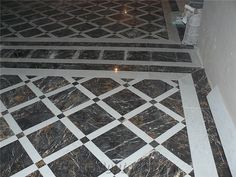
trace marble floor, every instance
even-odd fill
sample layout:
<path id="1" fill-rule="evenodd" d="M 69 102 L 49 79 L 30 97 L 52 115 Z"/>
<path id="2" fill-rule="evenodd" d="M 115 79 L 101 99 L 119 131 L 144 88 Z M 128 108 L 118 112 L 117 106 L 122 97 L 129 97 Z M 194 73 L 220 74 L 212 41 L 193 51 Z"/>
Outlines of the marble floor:
<path id="1" fill-rule="evenodd" d="M 232 177 L 228 165 L 206 97 L 211 90 L 196 50 L 193 46 L 185 46 L 180 43 L 181 36 L 176 26 L 171 23 L 172 14 L 179 10 L 180 1 L 154 0 L 40 0 L 1 0 L 0 81 L 0 177 L 66 177 L 200 177 Z"/>

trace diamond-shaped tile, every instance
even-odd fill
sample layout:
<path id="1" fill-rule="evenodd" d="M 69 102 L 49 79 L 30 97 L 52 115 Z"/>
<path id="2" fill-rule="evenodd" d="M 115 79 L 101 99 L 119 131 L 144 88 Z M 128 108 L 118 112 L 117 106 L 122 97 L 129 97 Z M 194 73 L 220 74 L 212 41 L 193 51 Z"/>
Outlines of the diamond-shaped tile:
<path id="1" fill-rule="evenodd" d="M 88 36 L 95 38 L 104 37 L 106 35 L 111 34 L 105 30 L 101 29 L 96 29 L 91 31 L 90 31 L 86 33 Z"/>
<path id="2" fill-rule="evenodd" d="M 13 131 L 11 129 L 8 124 L 3 117 L 0 117 L 0 142 L 3 140 L 8 138 L 14 135 Z"/>
<path id="3" fill-rule="evenodd" d="M 31 37 L 42 34 L 43 32 L 41 30 L 37 29 L 28 29 L 30 30 L 26 30 L 22 32 L 19 33 L 24 37 Z"/>
<path id="4" fill-rule="evenodd" d="M 59 121 L 56 122 L 45 127 L 27 136 L 35 148 L 43 158 L 63 148 L 77 140 L 77 138 L 66 128 L 64 124 L 63 124 Z"/>
<path id="5" fill-rule="evenodd" d="M 97 96 L 98 96 L 112 90 L 113 89 L 118 88 L 116 87 L 120 86 L 119 84 L 110 78 L 94 78 L 92 79 L 87 81 L 81 84 L 82 85 L 92 92 L 94 94 Z"/>
<path id="6" fill-rule="evenodd" d="M 145 103 L 146 101 L 141 98 L 129 90 L 127 89 L 125 89 L 103 100 L 107 103 L 107 104 L 117 111 L 122 115 L 123 115 L 137 108 Z"/>
<path id="7" fill-rule="evenodd" d="M 47 18 L 42 18 L 44 19 L 41 19 L 31 22 L 37 25 L 44 25 L 52 22 L 52 20 Z"/>
<path id="8" fill-rule="evenodd" d="M 71 11 L 70 13 L 74 15 L 82 15 L 90 12 L 86 10 L 78 9 L 80 10 Z"/>
<path id="9" fill-rule="evenodd" d="M 88 13 L 90 14 L 87 14 L 79 17 L 85 20 L 92 20 L 96 19 L 100 17 L 99 15 L 92 13 Z"/>
<path id="10" fill-rule="evenodd" d="M 61 111 L 65 111 L 81 104 L 89 100 L 89 98 L 76 88 L 73 87 L 68 89 L 51 96 L 49 98 Z"/>
<path id="11" fill-rule="evenodd" d="M 156 138 L 178 123 L 177 121 L 165 113 L 154 106 L 151 107 L 135 116 L 130 119 L 129 120 L 138 127 L 154 139 Z"/>
<path id="12" fill-rule="evenodd" d="M 57 30 L 63 27 L 62 25 L 56 23 L 50 24 L 40 27 L 46 31 L 52 31 Z"/>
<path id="13" fill-rule="evenodd" d="M 73 29 L 75 29 L 79 31 L 85 31 L 90 29 L 94 29 L 92 28 L 96 27 L 88 23 L 83 23 L 75 26 L 73 26 Z"/>
<path id="14" fill-rule="evenodd" d="M 94 143 L 110 158 L 113 162 L 118 163 L 129 156 L 135 152 L 139 149 L 143 147 L 146 143 L 140 138 L 123 125 L 121 124 L 116 127 L 112 129 L 98 137 L 93 140 Z"/>
<path id="15" fill-rule="evenodd" d="M 128 27 L 124 25 L 119 23 L 117 23 L 104 27 L 107 29 L 114 32 L 118 32 L 125 29 L 126 28 Z"/>
<path id="16" fill-rule="evenodd" d="M 36 165 L 39 169 L 40 168 L 46 165 L 46 163 L 42 160 L 41 160 L 37 162 Z"/>
<path id="17" fill-rule="evenodd" d="M 10 176 L 33 164 L 32 160 L 30 158 L 22 146 L 19 141 L 14 141 L 14 142 L 7 145 L 0 149 L 1 153 L 0 158 L 0 170 L 1 176 Z"/>
<path id="18" fill-rule="evenodd" d="M 87 176 L 94 177 L 98 176 L 103 173 L 107 170 L 103 164 L 84 146 L 82 146 L 78 148 L 52 162 L 48 165 L 56 176 L 61 176 L 62 173 L 66 176 L 73 176 L 76 174 L 80 176 Z"/>
<path id="19" fill-rule="evenodd" d="M 190 165 L 192 165 L 192 162 L 191 157 L 189 144 L 188 139 L 187 130 L 188 129 L 184 128 L 166 141 L 162 144 L 165 147 L 178 157 Z"/>
<path id="20" fill-rule="evenodd" d="M 103 109 L 96 104 L 94 104 L 81 110 L 73 114 L 68 117 L 81 131 L 87 135 L 104 126 L 111 122 L 115 119 Z"/>
<path id="21" fill-rule="evenodd" d="M 151 24 L 147 24 L 145 25 L 144 25 L 140 27 L 139 28 L 143 30 L 148 32 L 152 32 L 157 31 L 161 29 L 162 28 L 156 25 Z"/>
<path id="22" fill-rule="evenodd" d="M 15 75 L 1 75 L 0 78 L 0 84 L 1 82 L 0 87 L 0 89 L 2 89 L 12 86 L 21 82 L 22 82 L 22 81 L 19 76 Z"/>
<path id="23" fill-rule="evenodd" d="M 30 100 L 36 97 L 36 95 L 32 92 L 28 86 L 23 86 L 16 88 L 9 91 L 5 92 L 1 94 L 0 93 L 0 98 L 4 105 L 8 108 L 10 108 L 25 102 Z"/>
<path id="24" fill-rule="evenodd" d="M 69 82 L 65 79 L 63 77 L 57 76 L 47 76 L 49 77 L 45 77 L 40 79 L 33 82 L 43 93 L 47 93 L 55 90 L 69 84 Z"/>
<path id="25" fill-rule="evenodd" d="M 115 166 L 110 169 L 110 170 L 114 175 L 118 174 L 121 170 L 118 166 Z"/>
<path id="26" fill-rule="evenodd" d="M 116 11 L 110 9 L 106 9 L 98 12 L 97 13 L 105 16 L 108 15 L 112 14 Z"/>
<path id="27" fill-rule="evenodd" d="M 57 37 L 65 37 L 70 35 L 75 34 L 75 32 L 69 29 L 63 29 L 59 30 L 52 32 L 53 35 Z"/>
<path id="28" fill-rule="evenodd" d="M 157 19 L 158 17 L 156 15 L 148 14 L 147 15 L 139 16 L 139 18 L 149 21 L 153 21 Z"/>
<path id="29" fill-rule="evenodd" d="M 146 22 L 145 21 L 135 18 L 131 18 L 133 19 L 126 20 L 122 23 L 124 23 L 131 26 L 137 26 L 142 24 Z"/>
<path id="30" fill-rule="evenodd" d="M 92 21 L 91 23 L 95 24 L 99 26 L 107 25 L 113 22 L 113 21 L 107 18 L 103 17 L 104 18 L 100 18 Z"/>
<path id="31" fill-rule="evenodd" d="M 22 108 L 18 110 L 13 112 L 12 115 L 13 117 L 21 128 L 23 130 L 25 130 L 40 123 L 53 117 L 55 115 L 40 101 L 27 106 Z"/>
<path id="32" fill-rule="evenodd" d="M 69 26 L 78 24 L 78 23 L 82 22 L 82 21 L 76 18 L 70 18 L 72 19 L 68 19 L 61 21 L 60 22 L 64 24 Z"/>
<path id="33" fill-rule="evenodd" d="M 174 88 L 165 82 L 160 80 L 150 80 L 146 79 L 144 80 L 139 82 L 133 85 L 136 88 L 152 98 L 155 98 L 166 92 L 172 88 Z"/>
<path id="34" fill-rule="evenodd" d="M 16 31 L 20 31 L 25 30 L 29 28 L 30 28 L 34 27 L 28 23 L 24 23 L 24 24 L 17 25 L 13 27 L 12 28 Z"/>
<path id="35" fill-rule="evenodd" d="M 120 21 L 130 18 L 130 16 L 125 14 L 117 14 L 109 16 L 111 18 L 115 20 Z"/>
<path id="36" fill-rule="evenodd" d="M 156 150 L 149 155 L 144 158 L 142 158 L 137 162 L 134 163 L 127 167 L 124 171 L 128 176 L 147 176 L 154 177 L 154 176 L 158 177 L 162 177 L 167 176 L 172 177 L 176 176 L 180 177 L 184 177 L 186 174 L 173 163 L 170 161 L 165 157 L 158 152 Z"/>
<path id="37" fill-rule="evenodd" d="M 183 117 L 184 117 L 184 114 L 182 102 L 180 93 L 179 91 L 170 96 L 160 102 L 162 104 L 167 107 L 171 110 L 175 112 Z"/>
<path id="38" fill-rule="evenodd" d="M 129 29 L 125 31 L 120 33 L 122 35 L 125 37 L 130 38 L 135 38 L 140 37 L 146 34 L 136 29 Z"/>
<path id="39" fill-rule="evenodd" d="M 52 18 L 56 20 L 61 20 L 59 21 L 66 19 L 71 18 L 69 17 L 73 17 L 67 14 L 57 14 L 59 15 L 55 15 L 50 18 Z"/>

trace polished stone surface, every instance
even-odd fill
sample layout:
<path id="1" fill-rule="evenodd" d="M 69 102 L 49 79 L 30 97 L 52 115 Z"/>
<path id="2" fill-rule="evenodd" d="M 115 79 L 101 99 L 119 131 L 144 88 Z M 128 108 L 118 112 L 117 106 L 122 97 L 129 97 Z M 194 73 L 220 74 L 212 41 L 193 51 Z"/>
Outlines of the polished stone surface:
<path id="1" fill-rule="evenodd" d="M 130 177 L 139 177 L 143 176 L 148 177 L 160 177 L 164 176 L 173 177 L 184 177 L 185 175 L 185 173 L 174 164 L 166 158 L 159 153 L 155 151 L 149 155 L 141 159 L 137 162 L 129 166 L 124 170 L 126 174 Z"/>
<path id="2" fill-rule="evenodd" d="M 94 104 L 73 114 L 68 117 L 81 131 L 87 135 L 102 127 L 106 125 L 114 120 L 115 119 L 104 110 L 96 104 Z"/>
<path id="3" fill-rule="evenodd" d="M 157 108 L 153 106 L 143 112 L 137 115 L 130 119 L 130 121 L 154 139 L 156 138 L 178 123 L 177 121 L 162 111 Z"/>
<path id="4" fill-rule="evenodd" d="M 171 110 L 175 112 L 183 117 L 184 117 L 184 113 L 183 108 L 181 97 L 180 91 L 179 91 L 175 93 L 161 101 L 160 102 L 161 104 L 165 106 Z"/>
<path id="5" fill-rule="evenodd" d="M 40 173 L 39 171 L 36 171 L 26 176 L 27 177 L 43 177 Z"/>
<path id="6" fill-rule="evenodd" d="M 41 79 L 37 80 L 33 82 L 43 93 L 47 93 L 62 87 L 69 84 L 69 82 L 65 79 L 63 77 L 59 77 L 53 76 L 55 77 L 49 76 L 51 77 L 45 77 Z"/>
<path id="7" fill-rule="evenodd" d="M 60 122 L 58 121 L 41 129 L 27 136 L 35 148 L 43 158 L 63 148 L 77 140 L 77 138 Z"/>
<path id="8" fill-rule="evenodd" d="M 130 155 L 145 145 L 146 143 L 140 138 L 124 126 L 124 125 L 121 124 L 116 127 L 110 130 L 104 134 L 94 139 L 93 142 L 110 158 L 113 162 L 117 163 L 123 160 Z"/>
<path id="9" fill-rule="evenodd" d="M 137 108 L 145 103 L 146 101 L 141 98 L 132 92 L 127 89 L 125 89 L 105 99 L 104 100 L 105 104 L 106 103 L 121 114 L 122 115 L 124 115 L 129 112 Z"/>
<path id="10" fill-rule="evenodd" d="M 140 82 L 133 85 L 136 88 L 152 98 L 157 98 L 155 97 L 159 96 L 165 92 L 169 90 L 173 87 L 163 81 L 159 80 L 144 80 Z"/>
<path id="11" fill-rule="evenodd" d="M 14 135 L 14 134 L 6 121 L 3 117 L 0 117 L 0 141 L 1 141 L 10 137 L 13 135 Z"/>
<path id="12" fill-rule="evenodd" d="M 13 89 L 9 91 L 5 92 L 1 94 L 0 95 L 0 99 L 4 104 L 7 108 L 9 108 L 13 107 L 30 100 L 36 97 L 36 95 L 32 92 L 28 86 L 23 86 L 19 87 L 15 88 L 17 89 Z"/>
<path id="13" fill-rule="evenodd" d="M 11 113 L 13 117 L 21 128 L 23 130 L 25 130 L 40 123 L 53 117 L 55 115 L 43 104 L 44 103 L 40 101 L 22 108 L 18 110 Z"/>
<path id="14" fill-rule="evenodd" d="M 0 172 L 2 176 L 10 176 L 27 167 L 32 164 L 32 161 L 22 146 L 19 141 L 15 141 L 15 142 L 9 144 L 0 149 Z"/>
<path id="15" fill-rule="evenodd" d="M 97 96 L 101 95 L 118 87 L 119 86 L 121 85 L 119 84 L 110 78 L 94 78 L 92 79 L 82 83 L 81 85 L 82 85 L 90 91 Z"/>
<path id="16" fill-rule="evenodd" d="M 19 83 L 23 81 L 17 76 L 15 75 L 1 75 L 0 78 L 0 84 L 1 82 L 0 86 L 0 90 L 8 87 Z"/>
<path id="17" fill-rule="evenodd" d="M 65 111 L 72 108 L 73 107 L 77 106 L 89 100 L 89 98 L 76 88 L 74 87 L 72 87 L 68 89 L 51 96 L 49 98 L 61 111 Z"/>
<path id="18" fill-rule="evenodd" d="M 56 176 L 66 176 L 75 177 L 79 176 L 84 177 L 96 177 L 106 171 L 106 168 L 86 147 L 82 146 L 74 150 L 60 158 L 49 164 L 49 166 Z"/>

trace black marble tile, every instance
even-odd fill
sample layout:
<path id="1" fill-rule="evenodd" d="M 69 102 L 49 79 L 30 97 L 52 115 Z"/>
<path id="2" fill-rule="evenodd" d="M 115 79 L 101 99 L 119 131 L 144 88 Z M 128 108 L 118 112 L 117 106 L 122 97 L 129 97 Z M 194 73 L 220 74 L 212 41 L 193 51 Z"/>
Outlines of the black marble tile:
<path id="1" fill-rule="evenodd" d="M 121 35 L 126 37 L 130 39 L 132 39 L 144 36 L 146 34 L 141 31 L 136 29 L 129 29 L 125 31 L 120 33 Z"/>
<path id="2" fill-rule="evenodd" d="M 104 126 L 111 122 L 115 119 L 104 110 L 96 104 L 94 104 L 81 110 L 73 114 L 68 117 L 81 131 L 87 135 Z"/>
<path id="3" fill-rule="evenodd" d="M 65 111 L 70 109 L 89 100 L 89 98 L 76 88 L 73 87 L 68 89 L 51 96 L 49 98 L 61 111 Z"/>
<path id="4" fill-rule="evenodd" d="M 33 82 L 43 93 L 47 93 L 55 90 L 64 86 L 68 85 L 70 83 L 67 80 L 62 77 L 56 76 L 47 76 L 49 77 L 45 77 L 40 79 Z"/>
<path id="5" fill-rule="evenodd" d="M 75 32 L 69 29 L 62 29 L 52 32 L 53 35 L 57 37 L 64 37 L 69 36 L 73 34 L 75 34 Z"/>
<path id="6" fill-rule="evenodd" d="M 11 58 L 26 58 L 31 51 L 30 49 L 16 49 L 18 50 L 14 50 L 13 54 L 12 52 L 11 55 L 8 57 Z"/>
<path id="7" fill-rule="evenodd" d="M 161 101 L 160 103 L 167 107 L 171 110 L 175 112 L 183 117 L 184 117 L 184 113 L 183 108 L 181 97 L 180 91 L 179 91 L 175 93 Z"/>
<path id="8" fill-rule="evenodd" d="M 26 176 L 27 177 L 43 177 L 39 171 L 38 170 Z"/>
<path id="9" fill-rule="evenodd" d="M 88 23 L 81 23 L 83 24 L 79 24 L 75 26 L 73 26 L 73 28 L 79 31 L 86 31 L 90 29 L 93 29 L 95 26 Z"/>
<path id="10" fill-rule="evenodd" d="M 22 32 L 19 33 L 24 37 L 30 37 L 35 36 L 43 33 L 42 32 L 42 31 L 38 29 L 28 29 L 30 30 L 26 30 Z"/>
<path id="11" fill-rule="evenodd" d="M 36 50 L 31 54 L 31 58 L 49 58 L 50 55 L 52 51 L 50 50 L 38 49 L 40 50 Z"/>
<path id="12" fill-rule="evenodd" d="M 149 177 L 184 177 L 186 174 L 174 164 L 166 158 L 159 153 L 155 151 L 149 155 L 143 158 L 127 167 L 124 171 L 129 177 L 144 177 L 142 176 Z"/>
<path id="13" fill-rule="evenodd" d="M 217 170 L 219 177 L 223 177 L 227 176 L 232 177 L 224 151 L 218 133 L 212 114 L 206 97 L 211 90 L 204 68 L 192 73 L 192 76 L 194 83 L 196 91 L 201 108 L 207 131 L 213 155 L 217 169 Z"/>
<path id="14" fill-rule="evenodd" d="M 178 122 L 167 114 L 160 110 L 154 106 L 151 107 L 135 116 L 130 119 L 129 120 L 138 127 L 151 137 L 154 139 L 156 138 L 178 123 Z"/>
<path id="15" fill-rule="evenodd" d="M 15 50 L 13 49 L 2 49 L 0 52 L 1 59 L 2 58 L 10 58 L 8 57 L 12 56 L 12 54 L 13 54 Z"/>
<path id="16" fill-rule="evenodd" d="M 189 144 L 188 139 L 187 130 L 188 129 L 184 128 L 173 136 L 163 143 L 161 144 L 174 154 L 185 162 L 189 164 L 190 165 L 192 165 L 192 162 L 191 157 Z"/>
<path id="17" fill-rule="evenodd" d="M 105 30 L 101 29 L 95 29 L 93 30 L 85 33 L 85 34 L 93 38 L 98 38 L 103 37 L 109 34 L 111 34 Z"/>
<path id="18" fill-rule="evenodd" d="M 62 23 L 70 26 L 70 25 L 74 25 L 79 23 L 82 22 L 82 21 L 77 18 L 74 17 L 74 18 L 67 19 L 62 21 Z"/>
<path id="19" fill-rule="evenodd" d="M 93 140 L 94 143 L 111 159 L 114 163 L 118 163 L 135 152 L 139 149 L 143 147 L 146 143 L 140 138 L 123 125 L 121 124 L 116 127 L 112 129 L 98 137 Z"/>
<path id="20" fill-rule="evenodd" d="M 61 59 L 72 59 L 73 55 L 75 54 L 76 50 L 54 50 L 50 56 L 50 58 Z"/>
<path id="21" fill-rule="evenodd" d="M 147 32 L 153 32 L 157 31 L 161 29 L 161 27 L 153 24 L 148 23 L 150 24 L 145 24 L 145 25 L 138 27 L 141 29 Z"/>
<path id="22" fill-rule="evenodd" d="M 159 96 L 172 88 L 174 88 L 165 82 L 160 80 L 150 80 L 146 79 L 144 80 L 143 80 L 133 85 L 133 87 L 137 88 L 139 90 L 152 98 L 157 98 L 155 97 Z"/>
<path id="23" fill-rule="evenodd" d="M 98 59 L 99 57 L 99 55 L 101 51 L 97 50 L 82 50 L 81 52 L 80 50 L 79 59 Z"/>
<path id="24" fill-rule="evenodd" d="M 32 161 L 26 152 L 23 148 L 19 141 L 15 141 L 15 142 L 9 144 L 0 149 L 0 170 L 1 176 L 6 177 L 10 176 L 33 164 Z"/>
<path id="25" fill-rule="evenodd" d="M 102 26 L 107 25 L 113 22 L 113 21 L 107 18 L 103 17 L 104 18 L 100 18 L 92 21 L 92 23 L 97 24 L 95 25 Z"/>
<path id="26" fill-rule="evenodd" d="M 3 93 L 1 95 L 0 93 L 0 98 L 3 103 L 8 109 L 15 106 L 30 100 L 36 97 L 36 95 L 32 92 L 28 86 L 23 86 L 19 87 Z"/>
<path id="27" fill-rule="evenodd" d="M 129 51 L 127 55 L 128 55 L 127 58 L 127 60 L 131 60 L 144 61 L 149 61 L 151 57 L 151 53 L 146 51 Z"/>
<path id="28" fill-rule="evenodd" d="M 191 62 L 191 58 L 189 54 L 188 53 L 180 52 L 152 52 L 152 58 L 151 60 L 155 61 L 172 62 Z"/>
<path id="29" fill-rule="evenodd" d="M 119 84 L 110 78 L 94 78 L 92 79 L 82 83 L 81 85 L 82 85 L 90 91 L 97 96 L 101 95 L 118 87 L 119 86 L 121 85 Z"/>
<path id="30" fill-rule="evenodd" d="M 22 81 L 19 76 L 15 75 L 1 75 L 0 78 L 0 89 L 3 89 L 19 83 L 22 82 Z"/>
<path id="31" fill-rule="evenodd" d="M 124 115 L 129 112 L 137 108 L 145 103 L 146 101 L 141 98 L 129 90 L 127 89 L 125 89 L 121 91 L 105 99 L 104 98 L 104 103 L 105 102 L 114 109 L 122 115 Z"/>
<path id="32" fill-rule="evenodd" d="M 114 23 L 116 24 L 111 24 L 111 25 L 104 27 L 107 29 L 113 32 L 118 32 L 125 29 L 126 27 L 127 29 L 127 26 L 120 23 Z"/>
<path id="33" fill-rule="evenodd" d="M 13 117 L 21 128 L 23 130 L 25 130 L 40 123 L 53 117 L 55 115 L 40 101 L 38 102 L 37 102 L 25 107 L 13 112 L 12 115 Z"/>
<path id="34" fill-rule="evenodd" d="M 54 161 L 49 164 L 50 169 L 53 171 L 56 176 L 81 177 L 96 177 L 103 173 L 107 170 L 103 164 L 85 147 L 83 146 L 76 149 L 65 155 Z"/>
<path id="35" fill-rule="evenodd" d="M 8 124 L 3 117 L 0 117 L 0 142 L 3 140 L 8 138 L 14 135 L 13 131 L 11 129 Z"/>
<path id="36" fill-rule="evenodd" d="M 40 27 L 46 31 L 51 31 L 62 28 L 63 26 L 59 24 L 56 23 L 50 24 Z"/>
<path id="37" fill-rule="evenodd" d="M 64 123 L 63 125 L 60 121 L 58 121 L 45 127 L 27 136 L 28 138 L 35 148 L 43 158 L 59 150 L 76 141 L 78 139 L 65 127 Z"/>
<path id="38" fill-rule="evenodd" d="M 107 60 L 124 60 L 124 51 L 110 50 L 105 50 L 103 54 L 103 55 L 102 59 Z"/>

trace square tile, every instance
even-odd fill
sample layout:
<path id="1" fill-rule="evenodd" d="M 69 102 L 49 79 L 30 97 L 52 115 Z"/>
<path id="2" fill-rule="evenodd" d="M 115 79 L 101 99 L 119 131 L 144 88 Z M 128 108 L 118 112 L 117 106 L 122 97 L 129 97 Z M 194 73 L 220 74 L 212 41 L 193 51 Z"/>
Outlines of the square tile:
<path id="1" fill-rule="evenodd" d="M 126 118 L 122 117 L 118 119 L 122 124 L 125 120 L 125 119 Z"/>
<path id="2" fill-rule="evenodd" d="M 118 166 L 115 166 L 110 169 L 110 170 L 114 175 L 118 174 L 121 170 Z"/>
<path id="3" fill-rule="evenodd" d="M 84 144 L 90 141 L 87 137 L 83 137 L 83 138 L 79 140 Z"/>
<path id="4" fill-rule="evenodd" d="M 49 98 L 61 111 L 65 111 L 70 109 L 83 103 L 89 100 L 89 98 L 81 92 L 81 91 L 74 87 L 68 89 L 51 96 Z"/>
<path id="5" fill-rule="evenodd" d="M 151 53 L 150 52 L 142 51 L 129 51 L 127 55 L 128 55 L 127 58 L 127 60 L 131 60 L 144 61 L 149 61 L 151 57 Z"/>
<path id="6" fill-rule="evenodd" d="M 22 132 L 18 134 L 15 136 L 19 139 L 25 136 L 26 135 Z"/>
<path id="7" fill-rule="evenodd" d="M 58 121 L 45 127 L 27 136 L 28 138 L 35 148 L 43 158 L 59 150 L 76 141 L 78 139 L 65 127 L 64 123 L 63 125 L 60 121 Z"/>
<path id="8" fill-rule="evenodd" d="M 40 101 L 27 106 L 22 108 L 16 111 L 12 112 L 12 115 L 13 117 L 21 128 L 23 130 L 25 130 L 38 124 L 53 117 L 55 115 L 43 104 L 44 103 Z"/>
<path id="9" fill-rule="evenodd" d="M 154 100 L 151 100 L 150 103 L 154 105 L 155 104 L 158 102 Z"/>
<path id="10" fill-rule="evenodd" d="M 2 89 L 12 86 L 21 82 L 22 82 L 22 81 L 19 76 L 15 75 L 1 75 L 0 78 L 0 84 L 1 82 L 0 87 L 0 89 Z"/>
<path id="11" fill-rule="evenodd" d="M 62 77 L 56 76 L 48 76 L 43 78 L 42 78 L 33 82 L 35 86 L 36 85 L 43 93 L 48 93 L 64 86 L 68 85 L 70 83 L 67 80 Z"/>
<path id="12" fill-rule="evenodd" d="M 160 110 L 154 106 L 151 107 L 135 116 L 130 119 L 129 120 L 135 125 L 147 134 L 154 139 L 156 138 L 178 123 L 178 122 L 167 114 Z"/>
<path id="13" fill-rule="evenodd" d="M 63 113 L 56 116 L 60 119 L 65 117 L 65 116 Z"/>
<path id="14" fill-rule="evenodd" d="M 46 163 L 42 160 L 41 160 L 37 162 L 36 165 L 39 169 L 40 168 L 46 165 Z"/>
<path id="15" fill-rule="evenodd" d="M 131 177 L 136 176 L 140 176 L 158 177 L 162 177 L 166 176 L 171 177 L 184 177 L 186 174 L 173 163 L 166 158 L 158 152 L 156 150 L 149 155 L 144 158 L 142 158 L 137 162 L 134 163 L 127 167 L 124 171 L 127 175 Z"/>
<path id="16" fill-rule="evenodd" d="M 93 101 L 96 102 L 100 101 L 100 99 L 98 98 L 94 98 Z"/>
<path id="17" fill-rule="evenodd" d="M 175 93 L 161 101 L 160 102 L 160 103 L 176 113 L 183 117 L 184 117 L 184 112 L 182 102 L 180 91 L 179 91 Z"/>
<path id="18" fill-rule="evenodd" d="M 0 143 L 3 139 L 4 140 L 14 135 L 13 131 L 11 129 L 8 124 L 3 117 L 0 117 Z"/>
<path id="19" fill-rule="evenodd" d="M 48 165 L 53 172 L 56 176 L 62 176 L 60 175 L 67 176 L 76 176 L 78 175 L 82 177 L 88 177 L 86 176 L 92 177 L 96 177 L 103 173 L 107 170 L 103 164 L 84 146 L 83 146 L 74 150 L 67 154 L 52 162 Z"/>
<path id="20" fill-rule="evenodd" d="M 30 158 L 22 146 L 19 141 L 14 141 L 14 142 L 7 145 L 0 149 L 0 174 L 5 177 L 10 176 L 33 164 L 32 160 Z"/>
<path id="21" fill-rule="evenodd" d="M 127 89 L 125 89 L 103 100 L 105 102 L 114 109 L 122 115 L 124 115 L 133 110 L 144 104 L 146 101 L 141 98 L 129 90 Z"/>
<path id="22" fill-rule="evenodd" d="M 192 165 L 192 163 L 190 149 L 188 138 L 187 129 L 185 128 L 183 129 L 174 135 L 163 143 L 161 144 L 165 147 L 175 155 L 181 159 L 185 162 L 190 165 Z"/>
<path id="23" fill-rule="evenodd" d="M 105 60 L 124 60 L 124 51 L 110 50 L 106 50 L 103 52 L 103 56 L 102 59 Z"/>
<path id="24" fill-rule="evenodd" d="M 3 93 L 1 95 L 0 93 L 0 98 L 3 103 L 8 109 L 30 100 L 36 97 L 36 95 L 31 91 L 29 87 L 24 85 L 24 86 L 19 87 Z"/>
<path id="25" fill-rule="evenodd" d="M 110 78 L 94 78 L 92 79 L 82 83 L 81 85 L 82 85 L 90 91 L 97 96 L 101 95 L 118 87 L 119 86 L 121 85 L 119 84 Z"/>
<path id="26" fill-rule="evenodd" d="M 44 99 L 47 97 L 45 95 L 41 95 L 40 97 L 39 95 L 39 99 L 43 100 Z"/>
<path id="27" fill-rule="evenodd" d="M 76 85 L 80 84 L 77 82 L 73 82 L 72 85 L 76 86 Z"/>
<path id="28" fill-rule="evenodd" d="M 147 95 L 152 98 L 157 98 L 155 97 L 159 96 L 164 93 L 173 88 L 173 87 L 168 84 L 165 82 L 161 80 L 150 80 L 146 79 L 144 80 L 143 80 L 133 85 L 133 87 L 134 87 Z"/>
<path id="29" fill-rule="evenodd" d="M 144 146 L 146 143 L 140 138 L 123 125 L 121 124 L 116 127 L 112 129 L 98 137 L 93 140 L 94 143 L 116 164 L 123 160 Z"/>
<path id="30" fill-rule="evenodd" d="M 160 144 L 154 140 L 155 141 L 153 141 L 150 143 L 149 144 L 154 148 L 155 148 Z"/>
<path id="31" fill-rule="evenodd" d="M 81 52 L 80 50 L 79 59 L 98 59 L 99 57 L 99 55 L 101 51 L 99 50 L 82 50 Z"/>
<path id="32" fill-rule="evenodd" d="M 3 115 L 9 114 L 9 112 L 10 111 L 6 110 L 0 113 Z"/>
<path id="33" fill-rule="evenodd" d="M 81 110 L 67 117 L 83 132 L 83 133 L 87 135 L 104 126 L 111 122 L 115 119 L 103 109 L 99 106 L 96 104 L 94 104 Z"/>

